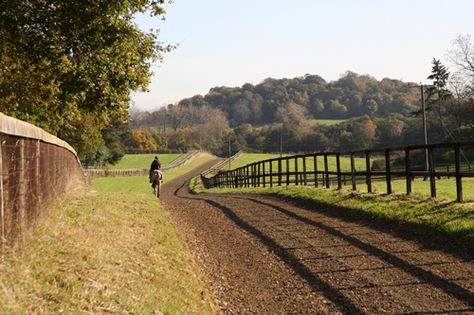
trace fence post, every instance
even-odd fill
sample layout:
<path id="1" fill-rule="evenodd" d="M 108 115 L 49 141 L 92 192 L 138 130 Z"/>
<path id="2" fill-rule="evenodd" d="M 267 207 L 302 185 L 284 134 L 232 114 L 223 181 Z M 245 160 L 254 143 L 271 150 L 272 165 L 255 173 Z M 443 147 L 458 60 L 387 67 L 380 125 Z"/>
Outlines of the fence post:
<path id="1" fill-rule="evenodd" d="M 457 198 L 458 203 L 459 202 L 463 202 L 463 194 L 462 179 L 461 175 L 460 154 L 460 146 L 457 142 L 455 145 L 455 169 Z"/>
<path id="2" fill-rule="evenodd" d="M 431 146 L 429 147 L 428 148 L 428 156 L 430 183 L 431 198 L 432 197 L 436 197 L 436 184 L 435 171 L 433 161 L 433 147 Z"/>
<path id="3" fill-rule="evenodd" d="M 248 164 L 245 168 L 245 175 L 246 173 L 245 182 L 245 187 L 249 187 L 251 186 L 250 183 L 250 167 Z"/>
<path id="4" fill-rule="evenodd" d="M 307 178 L 306 163 L 306 156 L 304 156 L 303 159 L 303 178 L 304 184 L 306 187 L 307 183 Z"/>
<path id="5" fill-rule="evenodd" d="M 405 148 L 405 163 L 406 183 L 406 194 L 409 195 L 410 195 L 412 191 L 412 187 L 411 183 L 412 179 L 411 172 L 411 163 L 410 154 L 410 150 L 407 146 L 407 148 Z"/>
<path id="6" fill-rule="evenodd" d="M 392 193 L 391 178 L 391 174 L 390 155 L 390 149 L 386 149 L 385 152 L 385 162 L 386 180 L 387 194 L 391 194 Z"/>
<path id="7" fill-rule="evenodd" d="M 40 163 L 41 145 L 41 141 L 37 139 L 36 144 L 36 156 L 35 167 L 36 167 L 35 171 L 36 183 L 35 182 L 36 188 L 36 199 L 37 207 L 36 211 L 37 215 L 39 214 L 39 210 L 41 206 L 41 189 L 40 191 L 41 183 L 40 179 L 41 173 Z"/>
<path id="8" fill-rule="evenodd" d="M 372 191 L 371 173 L 370 156 L 370 152 L 371 151 L 367 150 L 365 156 L 366 154 L 366 179 L 367 189 L 370 194 Z"/>
<path id="9" fill-rule="evenodd" d="M 314 173 L 315 187 L 318 187 L 318 183 L 317 166 L 317 155 L 315 155 L 317 154 L 313 155 Z"/>
<path id="10" fill-rule="evenodd" d="M 328 158 L 327 153 L 324 153 L 324 159 L 325 175 L 325 182 L 326 188 L 330 188 L 329 172 L 328 167 Z"/>
<path id="11" fill-rule="evenodd" d="M 342 189 L 341 175 L 340 160 L 340 155 L 338 152 L 336 155 L 336 165 L 337 179 L 337 183 L 338 187 L 337 188 L 338 190 Z"/>
<path id="12" fill-rule="evenodd" d="M 299 180 L 298 176 L 299 178 L 298 167 L 298 157 L 295 157 L 294 159 L 295 163 L 294 161 L 295 165 L 295 184 L 297 185 L 299 184 Z"/>
<path id="13" fill-rule="evenodd" d="M 26 165 L 25 143 L 25 139 L 21 139 L 19 142 L 20 149 L 19 178 L 18 182 L 19 186 L 19 208 L 18 206 L 19 214 L 19 230 L 20 236 L 24 236 L 24 232 L 26 229 L 26 216 L 27 218 L 26 209 L 26 172 L 27 174 Z"/>
<path id="14" fill-rule="evenodd" d="M 259 162 L 257 164 L 257 187 L 260 187 L 261 177 L 261 164 L 263 163 Z"/>
<path id="15" fill-rule="evenodd" d="M 289 186 L 290 182 L 290 174 L 289 161 L 289 157 L 287 157 L 286 160 L 286 185 Z"/>
<path id="16" fill-rule="evenodd" d="M 354 155 L 352 152 L 350 156 L 351 170 L 351 174 L 352 190 L 356 191 L 356 183 L 355 168 L 355 164 Z"/>
<path id="17" fill-rule="evenodd" d="M 273 162 L 271 159 L 269 167 L 270 168 L 269 173 L 270 171 L 270 187 L 273 187 L 273 168 L 272 164 L 273 166 Z"/>
<path id="18" fill-rule="evenodd" d="M 278 186 L 281 186 L 282 184 L 282 161 L 280 157 L 278 160 Z"/>
<path id="19" fill-rule="evenodd" d="M 266 187 L 266 180 L 265 165 L 265 161 L 262 162 L 262 167 L 263 183 L 263 187 Z"/>
<path id="20" fill-rule="evenodd" d="M 253 162 L 251 170 L 252 176 L 252 187 L 256 187 L 256 164 L 254 163 Z"/>

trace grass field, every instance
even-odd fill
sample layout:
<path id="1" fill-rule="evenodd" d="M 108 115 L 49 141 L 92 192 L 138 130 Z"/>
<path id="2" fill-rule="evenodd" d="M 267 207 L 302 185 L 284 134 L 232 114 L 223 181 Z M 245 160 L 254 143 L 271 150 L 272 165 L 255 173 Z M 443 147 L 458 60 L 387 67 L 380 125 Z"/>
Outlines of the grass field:
<path id="1" fill-rule="evenodd" d="M 145 177 L 108 177 L 94 179 L 91 187 L 79 187 L 69 195 L 52 205 L 48 213 L 18 247 L 7 252 L 0 264 L 0 314 L 44 313 L 49 314 L 67 313 L 71 314 L 80 313 L 187 314 L 216 314 L 218 309 L 207 286 L 203 283 L 198 269 L 180 241 L 167 213 L 153 194 Z M 176 176 L 184 170 L 176 169 L 169 177 Z M 193 161 L 185 165 L 189 169 L 198 162 Z"/>
<path id="2" fill-rule="evenodd" d="M 107 166 L 111 169 L 126 169 L 145 168 L 149 168 L 154 158 L 157 154 L 126 154 L 117 164 Z M 182 154 L 158 154 L 160 160 L 163 166 L 169 163 L 181 155 Z"/>
<path id="3" fill-rule="evenodd" d="M 370 194 L 353 193 L 347 190 L 338 191 L 331 189 L 289 186 L 290 187 L 258 188 L 223 189 L 210 189 L 205 192 L 218 193 L 253 193 L 277 195 L 286 199 L 291 199 L 303 202 L 307 205 L 316 204 L 325 204 L 329 207 L 333 206 L 340 207 L 359 214 L 371 220 L 376 219 L 383 221 L 395 221 L 400 222 L 434 235 L 441 234 L 451 239 L 464 241 L 472 244 L 474 240 L 474 204 L 470 203 L 461 204 L 450 202 L 440 202 L 425 198 L 406 198 L 399 196 L 385 196 Z M 189 187 L 199 190 L 199 186 L 194 184 Z"/>

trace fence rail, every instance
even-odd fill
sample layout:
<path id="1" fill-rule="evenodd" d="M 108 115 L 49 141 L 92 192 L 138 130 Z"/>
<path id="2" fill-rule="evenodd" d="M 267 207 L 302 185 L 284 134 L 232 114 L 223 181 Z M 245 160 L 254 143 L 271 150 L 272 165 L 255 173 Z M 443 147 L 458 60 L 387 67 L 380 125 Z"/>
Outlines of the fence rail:
<path id="1" fill-rule="evenodd" d="M 335 183 L 339 189 L 349 181 L 354 191 L 362 183 L 366 185 L 368 193 L 373 191 L 373 181 L 385 181 L 387 194 L 392 194 L 392 182 L 396 179 L 404 179 L 406 183 L 406 194 L 410 195 L 412 191 L 412 181 L 417 177 L 429 179 L 431 197 L 437 197 L 436 181 L 441 177 L 455 177 L 457 201 L 463 202 L 463 178 L 474 177 L 470 164 L 461 162 L 464 157 L 463 149 L 474 153 L 474 141 L 456 143 L 445 143 L 381 149 L 372 149 L 349 152 L 324 152 L 289 156 L 259 161 L 230 171 L 220 172 L 209 179 L 203 174 L 201 178 L 206 188 L 221 187 L 231 188 L 250 187 L 269 187 L 287 185 L 312 185 L 316 187 L 322 186 L 328 188 Z M 344 170 L 341 164 L 341 158 L 345 158 L 346 164 Z M 329 158 L 333 162 L 330 168 L 329 164 Z M 446 165 L 446 159 L 451 160 Z M 440 161 L 444 162 L 443 166 Z"/>
<path id="2" fill-rule="evenodd" d="M 84 170 L 87 175 L 91 177 L 119 176 L 149 176 L 149 169 L 145 168 L 127 169 L 104 169 L 90 168 Z M 193 150 L 179 156 L 168 164 L 162 167 L 162 170 L 169 170 L 173 168 L 179 167 L 201 152 L 197 150 Z"/>
<path id="3" fill-rule="evenodd" d="M 223 171 L 243 153 L 243 151 L 238 151 L 237 153 L 230 157 L 226 159 L 222 160 L 212 167 L 206 171 L 201 174 L 204 176 L 214 175 L 216 174 Z"/>
<path id="4" fill-rule="evenodd" d="M 80 163 L 74 150 L 70 145 L 38 128 L 22 121 L 9 117 L 0 113 L 0 219 L 1 223 L 0 242 L 2 248 L 16 240 L 36 219 L 47 204 L 69 188 L 78 180 L 84 180 L 84 174 Z"/>

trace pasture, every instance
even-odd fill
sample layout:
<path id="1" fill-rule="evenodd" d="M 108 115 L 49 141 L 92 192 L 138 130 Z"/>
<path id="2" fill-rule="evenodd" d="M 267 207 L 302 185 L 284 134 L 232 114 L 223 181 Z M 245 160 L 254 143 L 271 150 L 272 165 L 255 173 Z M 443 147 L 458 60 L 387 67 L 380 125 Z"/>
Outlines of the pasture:
<path id="1" fill-rule="evenodd" d="M 159 159 L 163 166 L 169 163 L 181 155 L 181 154 L 126 154 L 117 164 L 113 165 L 109 165 L 108 168 L 113 169 L 126 169 L 149 168 L 151 163 L 156 155 L 158 155 Z"/>

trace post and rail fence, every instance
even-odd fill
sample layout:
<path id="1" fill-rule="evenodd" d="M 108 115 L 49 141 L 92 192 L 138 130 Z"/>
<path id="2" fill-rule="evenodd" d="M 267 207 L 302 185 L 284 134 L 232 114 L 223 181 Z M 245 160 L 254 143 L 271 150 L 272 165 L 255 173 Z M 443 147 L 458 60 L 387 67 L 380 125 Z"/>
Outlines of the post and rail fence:
<path id="1" fill-rule="evenodd" d="M 222 160 L 215 165 L 201 174 L 204 176 L 214 175 L 220 172 L 222 172 L 227 168 L 229 168 L 229 165 L 242 155 L 244 153 L 242 150 L 240 151 L 230 157 L 227 158 Z"/>
<path id="2" fill-rule="evenodd" d="M 149 176 L 149 168 L 120 169 L 94 168 L 87 168 L 83 170 L 90 178 L 93 177 L 119 176 Z M 192 150 L 188 152 L 179 156 L 168 164 L 163 166 L 161 169 L 164 171 L 179 167 L 201 152 L 202 151 L 196 150 Z"/>
<path id="3" fill-rule="evenodd" d="M 35 221 L 47 204 L 59 196 L 74 184 L 85 179 L 81 164 L 74 149 L 67 143 L 37 127 L 22 121 L 0 113 L 0 232 L 0 252 L 3 247 L 13 243 Z"/>
<path id="4" fill-rule="evenodd" d="M 270 187 L 277 186 L 300 185 L 329 188 L 333 184 L 337 185 L 337 189 L 342 189 L 343 185 L 350 185 L 353 190 L 357 190 L 357 186 L 362 184 L 366 186 L 368 192 L 373 192 L 373 181 L 385 181 L 387 195 L 393 193 L 392 184 L 395 179 L 402 179 L 406 182 L 406 195 L 412 194 L 412 181 L 416 178 L 422 177 L 430 182 L 430 191 L 431 197 L 437 197 L 436 180 L 442 177 L 455 178 L 457 202 L 463 202 L 463 185 L 462 178 L 474 178 L 474 173 L 469 162 L 462 161 L 463 155 L 462 150 L 474 154 L 474 141 L 454 143 L 443 143 L 424 145 L 417 145 L 397 148 L 371 149 L 348 152 L 322 152 L 281 157 L 256 162 L 228 171 L 222 171 L 209 178 L 201 174 L 202 182 L 206 188 L 215 188 Z M 427 165 L 424 164 L 425 159 L 423 154 L 427 154 Z M 423 161 L 421 165 L 414 163 L 416 161 Z M 344 166 L 341 162 L 343 157 L 346 162 Z M 332 163 L 330 168 L 330 158 Z"/>

